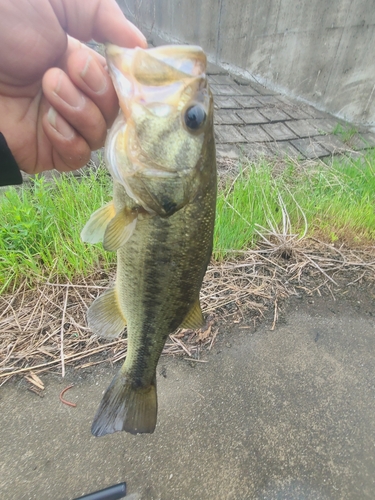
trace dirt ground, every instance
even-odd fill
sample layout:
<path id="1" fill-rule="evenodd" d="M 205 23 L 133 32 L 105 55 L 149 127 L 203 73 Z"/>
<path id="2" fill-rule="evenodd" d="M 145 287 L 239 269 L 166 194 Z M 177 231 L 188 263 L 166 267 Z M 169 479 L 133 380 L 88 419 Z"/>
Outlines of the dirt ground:
<path id="1" fill-rule="evenodd" d="M 371 287 L 364 289 L 357 287 L 345 288 L 333 296 L 290 298 L 285 302 L 276 328 L 272 331 L 272 312 L 256 329 L 246 318 L 239 324 L 223 324 L 215 347 L 199 363 L 180 358 L 162 357 L 158 370 L 159 415 L 154 435 L 131 436 L 123 432 L 97 439 L 90 435 L 90 424 L 101 396 L 119 366 L 101 365 L 84 370 L 69 369 L 65 379 L 53 374 L 42 376 L 46 387 L 43 399 L 26 390 L 25 382 L 9 382 L 0 390 L 0 496 L 3 500 L 22 499 L 55 500 L 72 499 L 126 480 L 129 493 L 140 499 L 179 499 L 346 500 L 371 499 L 375 498 L 375 292 Z M 74 386 L 65 396 L 77 405 L 74 409 L 59 402 L 59 392 L 72 382 Z"/>

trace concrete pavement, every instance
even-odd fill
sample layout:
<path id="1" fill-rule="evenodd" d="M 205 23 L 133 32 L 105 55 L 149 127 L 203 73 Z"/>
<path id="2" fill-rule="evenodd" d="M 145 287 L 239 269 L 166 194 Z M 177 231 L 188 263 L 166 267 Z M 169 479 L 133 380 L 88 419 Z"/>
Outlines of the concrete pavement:
<path id="1" fill-rule="evenodd" d="M 90 424 L 102 393 L 117 369 L 100 365 L 85 371 L 71 369 L 64 380 L 52 375 L 41 375 L 46 386 L 44 399 L 27 391 L 23 383 L 10 383 L 1 388 L 0 441 L 0 496 L 2 500 L 66 500 L 127 480 L 129 493 L 137 493 L 139 499 L 186 500 L 253 500 L 373 500 L 375 493 L 375 329 L 371 293 L 364 292 L 335 301 L 327 297 L 291 299 L 275 331 L 271 331 L 272 318 L 265 321 L 254 333 L 245 319 L 240 325 L 222 324 L 218 343 L 203 363 L 193 363 L 182 359 L 162 358 L 158 372 L 159 414 L 157 428 L 153 435 L 131 436 L 123 432 L 97 439 L 90 435 Z M 65 398 L 78 404 L 76 408 L 67 407 L 59 401 L 59 392 L 70 383 L 75 384 Z"/>
<path id="2" fill-rule="evenodd" d="M 326 298 L 290 300 L 283 320 L 272 332 L 266 320 L 254 333 L 251 321 L 221 327 L 218 343 L 202 364 L 179 359 L 162 358 L 158 375 L 159 409 L 158 427 L 153 435 L 132 436 L 122 433 L 97 439 L 90 435 L 91 421 L 104 390 L 119 367 L 98 366 L 84 371 L 70 369 L 64 381 L 57 375 L 41 376 L 46 386 L 44 399 L 28 392 L 23 382 L 6 384 L 0 391 L 0 499 L 5 500 L 67 500 L 127 480 L 129 493 L 137 493 L 140 499 L 185 500 L 247 499 L 252 500 L 371 500 L 375 497 L 375 330 L 372 293 L 359 292 L 355 298 L 336 301 Z M 209 64 L 209 78 L 215 97 L 217 146 L 219 158 L 287 154 L 295 158 L 326 157 L 333 153 L 348 153 L 375 144 L 372 135 L 364 131 L 344 142 L 337 132 L 337 120 L 310 107 L 269 91 L 258 84 L 229 75 L 222 69 Z M 77 404 L 76 408 L 65 407 L 59 400 L 59 392 L 70 383 L 75 384 L 66 397 Z"/>
<path id="3" fill-rule="evenodd" d="M 329 157 L 334 154 L 349 154 L 375 146 L 375 134 L 365 130 L 358 130 L 344 122 L 307 104 L 274 92 L 253 81 L 231 75 L 224 69 L 209 63 L 208 68 L 209 80 L 215 103 L 215 128 L 218 156 L 236 159 L 243 156 L 255 159 L 260 155 L 271 156 L 288 156 L 294 159 L 312 159 Z"/>

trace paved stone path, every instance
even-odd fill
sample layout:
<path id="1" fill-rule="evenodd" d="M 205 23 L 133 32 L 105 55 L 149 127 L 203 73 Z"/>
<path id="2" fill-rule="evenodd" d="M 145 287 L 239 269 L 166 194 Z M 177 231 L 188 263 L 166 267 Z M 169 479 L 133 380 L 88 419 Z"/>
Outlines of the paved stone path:
<path id="1" fill-rule="evenodd" d="M 215 102 L 215 130 L 218 158 L 230 158 L 235 159 L 244 156 L 254 159 L 262 154 L 266 156 L 287 155 L 294 159 L 311 159 L 322 158 L 339 153 L 349 153 L 375 146 L 375 134 L 363 130 L 359 132 L 348 124 L 311 106 L 276 93 L 255 82 L 231 75 L 224 69 L 209 63 L 208 68 L 209 81 Z"/>
<path id="2" fill-rule="evenodd" d="M 243 157 L 257 159 L 261 154 L 268 157 L 277 156 L 288 156 L 294 159 L 314 159 L 328 157 L 334 154 L 351 154 L 375 146 L 375 134 L 364 129 L 359 130 L 333 116 L 318 110 L 314 107 L 268 89 L 256 82 L 230 74 L 225 69 L 208 62 L 208 78 L 215 102 L 215 131 L 218 160 L 229 158 L 234 160 Z M 91 41 L 88 45 L 104 55 L 103 46 Z M 167 42 L 155 36 L 150 45 L 161 45 Z"/>

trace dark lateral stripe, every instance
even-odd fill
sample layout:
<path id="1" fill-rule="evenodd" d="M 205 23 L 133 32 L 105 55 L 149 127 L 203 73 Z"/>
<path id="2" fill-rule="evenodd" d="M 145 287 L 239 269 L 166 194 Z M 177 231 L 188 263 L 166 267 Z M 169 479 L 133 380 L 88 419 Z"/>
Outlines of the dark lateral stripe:
<path id="1" fill-rule="evenodd" d="M 171 332 L 173 325 L 167 324 L 156 324 L 156 319 L 159 315 L 160 309 L 163 305 L 164 295 L 168 291 L 164 288 L 167 287 L 166 277 L 170 275 L 171 257 L 171 250 L 168 244 L 170 237 L 170 231 L 173 231 L 173 226 L 170 218 L 163 220 L 156 218 L 154 227 L 150 236 L 149 240 L 151 244 L 147 249 L 147 257 L 144 264 L 146 272 L 145 279 L 146 286 L 145 295 L 143 299 L 144 321 L 142 327 L 141 339 L 144 357 L 150 360 L 155 357 L 159 357 L 155 349 L 155 342 L 163 349 L 164 341 Z M 161 237 L 165 242 L 160 241 Z"/>
<path id="2" fill-rule="evenodd" d="M 182 322 L 190 309 L 198 298 L 202 280 L 211 254 L 215 207 L 216 179 L 215 172 L 210 172 L 208 185 L 204 191 L 200 191 L 194 201 L 170 217 L 162 218 L 158 216 L 140 219 L 135 234 L 120 252 L 119 276 L 123 276 L 124 302 L 127 311 L 129 347 L 131 353 L 132 365 L 127 366 L 127 372 L 137 386 L 148 385 L 154 376 L 158 360 L 167 338 Z"/>

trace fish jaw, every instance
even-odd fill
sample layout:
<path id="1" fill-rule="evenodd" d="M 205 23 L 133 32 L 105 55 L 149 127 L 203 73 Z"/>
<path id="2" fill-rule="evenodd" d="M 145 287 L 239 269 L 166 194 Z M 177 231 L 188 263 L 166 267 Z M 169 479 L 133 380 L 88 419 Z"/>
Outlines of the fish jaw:
<path id="1" fill-rule="evenodd" d="M 170 216 L 191 201 L 198 191 L 200 182 L 200 161 L 207 135 L 212 129 L 213 99 L 208 87 L 205 73 L 206 63 L 206 56 L 200 47 L 180 46 L 168 46 L 151 49 L 125 49 L 109 44 L 106 50 L 108 65 L 118 96 L 121 110 L 118 118 L 108 135 L 106 145 L 106 160 L 108 169 L 115 180 L 122 184 L 131 198 L 150 213 L 155 213 L 161 216 Z M 192 108 L 198 112 L 197 116 L 203 117 L 200 125 L 193 129 L 188 127 L 186 116 L 191 114 Z"/>

